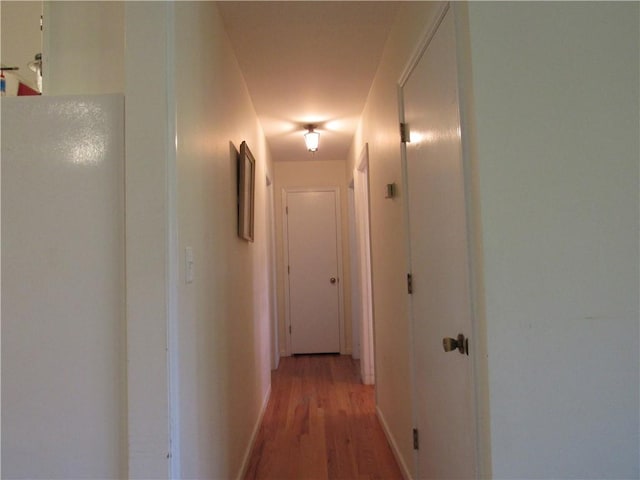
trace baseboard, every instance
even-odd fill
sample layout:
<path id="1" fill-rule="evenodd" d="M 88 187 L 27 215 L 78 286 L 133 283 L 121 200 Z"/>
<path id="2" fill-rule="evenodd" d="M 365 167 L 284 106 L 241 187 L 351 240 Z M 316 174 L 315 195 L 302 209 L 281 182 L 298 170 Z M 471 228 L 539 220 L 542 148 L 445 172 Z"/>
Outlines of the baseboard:
<path id="1" fill-rule="evenodd" d="M 372 374 L 365 374 L 363 377 L 361 374 L 363 384 L 368 385 L 374 385 L 375 383 L 375 376 Z"/>
<path id="2" fill-rule="evenodd" d="M 252 433 L 249 443 L 245 452 L 238 476 L 236 478 L 239 480 L 243 479 L 245 477 L 247 468 L 257 435 L 260 429 L 265 412 L 270 398 L 271 390 L 271 385 L 269 385 L 268 389 L 264 398 L 260 413 L 257 420 Z"/>
<path id="3" fill-rule="evenodd" d="M 389 429 L 384 416 L 378 406 L 376 406 L 376 413 L 384 432 L 387 439 L 390 445 L 395 458 L 401 470 L 402 475 L 405 480 L 413 480 L 409 469 L 408 469 L 406 464 L 400 453 L 394 438 Z"/>

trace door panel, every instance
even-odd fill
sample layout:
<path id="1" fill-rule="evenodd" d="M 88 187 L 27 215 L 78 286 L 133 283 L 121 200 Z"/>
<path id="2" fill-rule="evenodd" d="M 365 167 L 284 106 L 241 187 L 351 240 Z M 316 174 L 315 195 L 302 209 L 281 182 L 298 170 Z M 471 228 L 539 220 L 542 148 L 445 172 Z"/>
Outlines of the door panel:
<path id="1" fill-rule="evenodd" d="M 472 368 L 470 357 L 457 351 L 444 353 L 443 337 L 456 337 L 460 332 L 468 337 L 471 332 L 471 315 L 464 176 L 462 160 L 453 14 L 449 10 L 403 89 L 405 108 L 405 122 L 409 124 L 412 140 L 406 144 L 411 261 L 413 280 L 412 310 L 414 326 L 415 395 L 417 425 L 420 435 L 420 447 L 418 453 L 418 478 L 472 478 L 476 476 L 475 422 L 473 403 Z"/>
<path id="2" fill-rule="evenodd" d="M 289 265 L 289 304 L 292 353 L 323 353 L 340 351 L 340 307 L 338 260 L 337 200 L 335 191 L 287 192 L 287 241 Z"/>

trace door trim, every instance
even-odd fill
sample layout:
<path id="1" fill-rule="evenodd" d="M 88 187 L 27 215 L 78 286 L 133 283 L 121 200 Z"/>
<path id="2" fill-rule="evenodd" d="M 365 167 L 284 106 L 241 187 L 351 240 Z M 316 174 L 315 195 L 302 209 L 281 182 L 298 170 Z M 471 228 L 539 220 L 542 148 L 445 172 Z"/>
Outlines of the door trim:
<path id="1" fill-rule="evenodd" d="M 472 73 L 470 47 L 471 43 L 468 22 L 468 6 L 462 2 L 452 2 L 451 7 L 454 18 L 458 80 L 458 94 L 462 152 L 462 160 L 467 220 L 470 303 L 471 301 L 471 322 L 473 339 L 471 355 L 476 429 L 476 453 L 477 463 L 476 467 L 479 478 L 493 478 L 491 449 L 490 413 L 487 335 L 485 311 L 482 230 L 479 206 L 479 186 L 478 182 L 476 134 L 473 112 Z"/>
<path id="2" fill-rule="evenodd" d="M 289 261 L 287 207 L 287 193 L 333 192 L 335 196 L 336 228 L 338 281 L 339 311 L 339 323 L 340 355 L 346 354 L 344 317 L 343 266 L 342 239 L 342 228 L 341 211 L 342 207 L 340 193 L 340 187 L 336 186 L 328 187 L 283 187 L 281 192 L 282 198 L 283 251 L 283 258 L 284 296 L 286 351 L 286 356 L 292 356 L 292 350 L 290 328 L 291 328 L 290 305 L 290 297 L 288 275 L 288 269 Z"/>
<path id="3" fill-rule="evenodd" d="M 270 326 L 271 336 L 270 340 L 271 346 L 271 369 L 274 370 L 278 369 L 280 359 L 279 336 L 278 300 L 277 289 L 277 283 L 276 264 L 277 266 L 276 243 L 275 206 L 274 197 L 274 185 L 271 179 L 271 175 L 267 172 L 266 179 L 266 185 L 267 199 L 266 203 L 267 239 L 268 250 L 267 254 L 270 273 L 269 272 L 270 322 Z"/>
<path id="4" fill-rule="evenodd" d="M 375 352 L 372 271 L 370 227 L 369 169 L 368 143 L 365 143 L 354 171 L 356 224 L 357 249 L 359 270 L 357 274 L 360 285 L 360 336 L 361 378 L 363 383 L 369 385 L 375 384 Z"/>
<path id="5" fill-rule="evenodd" d="M 429 23 L 420 36 L 420 39 L 409 59 L 398 81 L 399 89 L 402 89 L 408 80 L 411 74 L 419 62 L 438 29 L 450 7 L 449 1 L 440 2 L 433 21 Z M 404 108 L 402 102 L 400 115 L 401 121 L 404 121 Z"/>
<path id="6" fill-rule="evenodd" d="M 355 207 L 355 183 L 352 177 L 347 188 L 348 204 L 348 229 L 349 246 L 350 284 L 351 313 L 352 325 L 351 336 L 352 334 L 351 354 L 354 359 L 360 359 L 360 320 L 361 316 L 360 309 L 360 284 L 357 272 L 359 272 L 357 239 L 356 228 L 357 230 Z"/>

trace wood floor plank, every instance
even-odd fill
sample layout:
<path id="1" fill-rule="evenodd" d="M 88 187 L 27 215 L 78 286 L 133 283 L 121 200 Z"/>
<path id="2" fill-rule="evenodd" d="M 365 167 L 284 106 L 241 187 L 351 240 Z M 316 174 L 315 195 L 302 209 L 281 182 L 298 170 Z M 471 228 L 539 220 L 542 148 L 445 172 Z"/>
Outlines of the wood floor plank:
<path id="1" fill-rule="evenodd" d="M 248 464 L 245 480 L 278 480 L 325 479 L 368 480 L 372 479 L 399 480 L 402 476 L 376 415 L 373 387 L 362 385 L 359 380 L 359 364 L 349 356 L 332 356 L 319 355 L 288 357 L 282 359 L 278 370 L 273 372 L 271 397 Z"/>

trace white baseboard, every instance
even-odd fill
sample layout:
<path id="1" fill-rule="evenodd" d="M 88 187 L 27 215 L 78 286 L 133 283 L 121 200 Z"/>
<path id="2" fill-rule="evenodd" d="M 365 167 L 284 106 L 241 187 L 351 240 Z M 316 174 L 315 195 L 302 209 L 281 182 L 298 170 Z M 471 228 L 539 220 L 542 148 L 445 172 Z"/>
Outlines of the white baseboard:
<path id="1" fill-rule="evenodd" d="M 361 374 L 363 384 L 368 385 L 374 385 L 375 383 L 375 376 L 372 374 L 367 374 L 363 376 Z"/>
<path id="2" fill-rule="evenodd" d="M 238 476 L 236 478 L 239 480 L 243 479 L 245 477 L 247 468 L 257 435 L 260 429 L 265 412 L 270 398 L 271 390 L 271 385 L 269 385 L 268 389 L 264 398 L 260 413 L 254 427 L 249 443 L 245 452 Z"/>
<path id="3" fill-rule="evenodd" d="M 388 441 L 390 445 L 395 458 L 399 466 L 404 479 L 407 480 L 413 480 L 411 473 L 406 464 L 400 453 L 395 440 L 389 429 L 383 414 L 380 409 L 376 405 L 376 413 Z"/>

